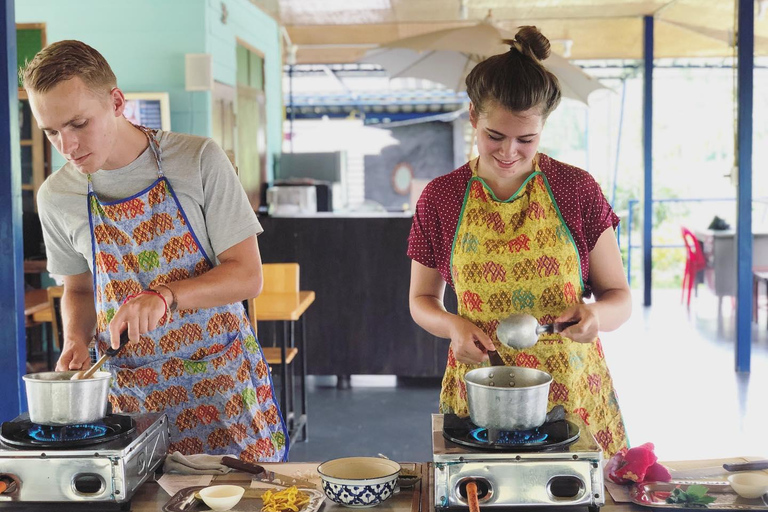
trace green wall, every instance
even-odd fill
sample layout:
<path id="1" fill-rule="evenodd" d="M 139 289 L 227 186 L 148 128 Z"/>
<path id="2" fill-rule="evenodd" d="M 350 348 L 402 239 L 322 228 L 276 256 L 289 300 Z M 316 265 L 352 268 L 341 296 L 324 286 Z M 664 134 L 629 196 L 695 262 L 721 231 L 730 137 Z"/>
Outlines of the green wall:
<path id="1" fill-rule="evenodd" d="M 282 133 L 282 111 L 281 88 L 282 69 L 280 31 L 276 22 L 246 0 L 77 0 L 25 0 L 16 2 L 16 23 L 45 23 L 47 43 L 68 39 L 78 39 L 94 47 L 105 56 L 117 76 L 119 87 L 127 92 L 167 91 L 170 95 L 171 125 L 173 131 L 211 136 L 211 92 L 185 91 L 185 53 L 212 53 L 215 80 L 232 85 L 236 84 L 236 37 L 265 53 L 265 88 L 268 108 L 267 117 L 268 170 L 271 178 L 272 156 L 281 149 Z M 54 150 L 54 170 L 65 162 Z M 228 13 L 226 23 L 221 22 L 222 4 L 226 5 Z"/>
<path id="2" fill-rule="evenodd" d="M 282 42 L 279 25 L 270 17 L 246 0 L 229 0 L 223 3 L 227 6 L 226 24 L 222 20 L 221 0 L 206 0 L 207 23 L 207 51 L 213 55 L 214 63 L 214 79 L 223 83 L 233 85 L 237 84 L 237 38 L 264 54 L 264 89 L 266 98 L 267 118 L 267 172 L 269 182 L 273 177 L 273 157 L 281 152 L 283 132 L 282 127 L 283 116 L 282 93 Z"/>

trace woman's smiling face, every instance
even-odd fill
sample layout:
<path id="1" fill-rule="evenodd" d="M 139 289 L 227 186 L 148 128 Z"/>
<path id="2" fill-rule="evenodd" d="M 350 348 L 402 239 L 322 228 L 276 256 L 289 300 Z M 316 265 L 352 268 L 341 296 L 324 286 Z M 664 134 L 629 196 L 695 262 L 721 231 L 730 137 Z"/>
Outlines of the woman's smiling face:
<path id="1" fill-rule="evenodd" d="M 521 112 L 512 112 L 491 101 L 487 103 L 485 111 L 481 113 L 477 112 L 471 103 L 470 108 L 470 120 L 477 133 L 477 144 L 480 162 L 480 176 L 502 181 L 511 180 L 521 177 L 533 170 L 533 160 L 538 150 L 541 132 L 544 124 L 539 108 L 534 108 Z"/>

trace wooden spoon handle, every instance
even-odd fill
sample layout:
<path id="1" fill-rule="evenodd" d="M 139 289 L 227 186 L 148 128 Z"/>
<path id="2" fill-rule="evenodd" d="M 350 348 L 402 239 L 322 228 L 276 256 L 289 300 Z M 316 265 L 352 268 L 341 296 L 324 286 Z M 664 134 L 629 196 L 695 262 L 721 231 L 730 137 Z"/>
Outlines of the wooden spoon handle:
<path id="1" fill-rule="evenodd" d="M 99 360 L 81 375 L 80 374 L 79 380 L 89 379 L 98 371 L 109 356 L 105 353 Z"/>

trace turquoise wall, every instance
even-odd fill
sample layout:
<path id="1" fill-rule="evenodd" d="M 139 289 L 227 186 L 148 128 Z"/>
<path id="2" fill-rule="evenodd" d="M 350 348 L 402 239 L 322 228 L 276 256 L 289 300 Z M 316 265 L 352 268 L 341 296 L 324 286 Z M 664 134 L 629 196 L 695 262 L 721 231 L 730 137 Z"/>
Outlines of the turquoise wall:
<path id="1" fill-rule="evenodd" d="M 280 29 L 275 21 L 246 0 L 133 0 L 129 2 L 114 0 L 25 0 L 16 2 L 16 23 L 45 23 L 48 44 L 65 39 L 78 39 L 94 47 L 104 55 L 116 74 L 119 87 L 126 92 L 168 91 L 170 97 L 171 125 L 173 131 L 211 136 L 211 92 L 185 91 L 185 53 L 212 53 L 215 80 L 232 85 L 236 82 L 236 37 L 264 53 L 267 107 L 268 172 L 271 180 L 273 155 L 281 151 L 282 119 L 281 80 L 282 74 Z M 54 150 L 54 170 L 65 162 Z M 228 13 L 226 24 L 221 21 L 222 3 L 226 5 Z"/>
<path id="2" fill-rule="evenodd" d="M 271 181 L 273 176 L 273 157 L 281 152 L 283 132 L 282 127 L 283 116 L 282 93 L 282 40 L 279 26 L 276 21 L 257 8 L 247 0 L 229 0 L 225 2 L 218 0 L 206 0 L 207 28 L 207 52 L 213 55 L 215 80 L 231 85 L 236 85 L 236 50 L 237 38 L 264 54 L 265 78 L 265 91 L 267 114 L 267 168 L 268 180 Z M 222 2 L 227 6 L 226 22 L 222 22 Z"/>

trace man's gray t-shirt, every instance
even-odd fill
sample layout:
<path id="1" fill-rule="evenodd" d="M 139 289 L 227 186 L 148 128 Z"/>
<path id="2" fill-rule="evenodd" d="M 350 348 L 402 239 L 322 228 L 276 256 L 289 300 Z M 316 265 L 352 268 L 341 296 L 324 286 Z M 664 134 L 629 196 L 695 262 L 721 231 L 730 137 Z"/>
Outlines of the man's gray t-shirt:
<path id="1" fill-rule="evenodd" d="M 180 203 L 201 246 L 213 263 L 218 264 L 216 256 L 251 236 L 260 234 L 262 229 L 236 174 L 227 156 L 215 142 L 208 138 L 170 132 L 159 132 L 158 137 L 161 150 L 163 171 Z M 51 274 L 76 275 L 94 269 L 87 199 L 87 179 L 72 163 L 67 163 L 45 181 L 38 191 L 38 208 L 43 230 L 48 261 L 47 268 Z M 136 160 L 124 167 L 112 170 L 100 170 L 92 174 L 93 189 L 100 201 L 110 202 L 127 198 L 149 187 L 159 176 L 153 153 L 149 147 Z"/>

